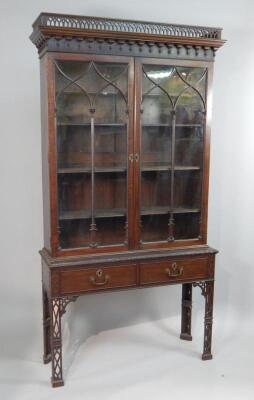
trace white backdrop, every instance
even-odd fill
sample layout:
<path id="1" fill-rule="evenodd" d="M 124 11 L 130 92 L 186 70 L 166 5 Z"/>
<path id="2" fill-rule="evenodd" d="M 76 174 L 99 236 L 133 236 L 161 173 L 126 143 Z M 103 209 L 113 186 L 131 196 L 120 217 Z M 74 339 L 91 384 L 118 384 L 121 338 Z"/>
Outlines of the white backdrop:
<path id="1" fill-rule="evenodd" d="M 1 46 L 0 75 L 0 91 L 1 138 L 0 155 L 1 177 L 0 214 L 1 229 L 0 233 L 1 259 L 0 306 L 1 310 L 0 329 L 0 356 L 4 363 L 9 359 L 15 360 L 16 365 L 25 360 L 37 363 L 41 360 L 42 348 L 40 261 L 38 250 L 43 246 L 42 212 L 39 63 L 35 46 L 28 40 L 32 23 L 41 11 L 55 12 L 200 25 L 220 26 L 224 28 L 223 37 L 229 41 L 217 54 L 215 66 L 210 181 L 209 226 L 208 244 L 218 249 L 216 280 L 214 352 L 218 354 L 223 343 L 230 345 L 232 337 L 254 328 L 252 307 L 254 224 L 254 159 L 253 155 L 254 141 L 253 127 L 254 109 L 253 89 L 254 85 L 254 53 L 253 49 L 254 29 L 253 23 L 254 5 L 253 0 L 183 0 L 179 2 L 170 0 L 106 0 L 67 0 L 33 0 L 20 1 L 9 0 L 0 2 L 0 42 Z M 87 296 L 79 299 L 68 314 L 65 329 L 72 339 L 68 350 L 69 364 L 81 345 L 90 336 L 109 329 L 132 326 L 136 324 L 168 318 L 173 321 L 178 316 L 180 324 L 180 286 Z M 194 330 L 202 334 L 203 302 L 199 289 L 195 289 L 194 302 Z M 3 383 L 15 384 L 9 371 L 5 376 Z M 245 350 L 253 353 L 253 344 L 244 342 Z"/>

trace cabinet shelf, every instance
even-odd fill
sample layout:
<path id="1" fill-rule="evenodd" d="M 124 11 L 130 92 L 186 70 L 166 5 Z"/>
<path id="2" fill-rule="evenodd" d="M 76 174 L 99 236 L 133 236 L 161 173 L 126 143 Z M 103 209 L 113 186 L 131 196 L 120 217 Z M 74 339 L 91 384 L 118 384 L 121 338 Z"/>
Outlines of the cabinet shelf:
<path id="1" fill-rule="evenodd" d="M 87 219 L 91 218 L 91 210 L 89 209 L 82 209 L 84 210 L 70 211 L 64 211 L 60 212 L 59 219 L 62 220 L 68 220 L 83 219 Z M 122 217 L 126 215 L 126 209 L 116 208 L 112 208 L 114 209 L 97 209 L 95 212 L 95 217 L 98 218 Z"/>
<path id="2" fill-rule="evenodd" d="M 159 127 L 168 127 L 172 128 L 172 125 L 167 123 L 161 123 L 159 124 L 142 124 L 142 127 L 147 128 L 152 127 L 150 128 Z M 200 129 L 202 126 L 202 124 L 176 124 L 175 127 L 178 128 L 182 127 L 187 128 L 199 127 Z"/>
<path id="3" fill-rule="evenodd" d="M 90 174 L 92 171 L 92 169 L 87 167 L 72 167 L 68 168 L 58 168 L 57 173 L 60 174 Z M 150 165 L 142 167 L 141 170 L 143 172 L 170 171 L 172 170 L 171 165 L 167 164 L 169 165 Z M 95 168 L 94 172 L 103 174 L 104 173 L 109 173 L 126 172 L 128 168 L 124 167 L 120 166 L 121 167 L 103 167 Z M 193 166 L 176 166 L 173 171 L 199 171 L 201 167 Z"/>
<path id="4" fill-rule="evenodd" d="M 81 89 L 79 89 L 77 88 L 76 90 L 72 89 L 61 91 L 62 90 L 56 91 L 56 96 L 60 94 L 63 95 L 77 95 L 84 96 L 84 94 Z M 88 92 L 86 93 L 90 96 L 101 96 L 105 97 L 110 96 L 115 96 L 119 95 L 119 91 L 115 91 L 117 92 L 109 92 L 105 93 L 101 92 L 97 93 L 98 92 Z"/>
<path id="5" fill-rule="evenodd" d="M 165 95 L 164 92 L 160 91 L 159 93 L 150 92 L 146 93 L 143 93 L 142 95 L 143 99 L 145 97 L 162 97 L 162 95 Z M 170 93 L 171 97 L 177 97 L 178 95 L 178 93 Z M 183 97 L 189 97 L 188 93 L 187 95 L 182 94 Z"/>
<path id="6" fill-rule="evenodd" d="M 163 171 L 168 171 L 172 170 L 171 164 L 167 164 L 165 165 L 149 165 L 141 167 L 141 171 L 144 172 Z M 195 171 L 200 170 L 200 167 L 198 166 L 175 166 L 174 170 L 177 171 Z"/>
<path id="7" fill-rule="evenodd" d="M 86 173 L 90 173 L 92 172 L 91 168 L 85 167 L 67 167 L 63 168 L 59 168 L 58 170 L 58 174 L 67 174 Z M 113 167 L 101 167 L 95 168 L 95 173 L 109 173 L 126 172 L 127 168 L 123 166 L 115 166 L 117 167 L 111 166 Z"/>
<path id="8" fill-rule="evenodd" d="M 196 208 L 186 208 L 180 207 L 172 209 L 170 207 L 166 206 L 158 206 L 156 207 L 143 207 L 141 211 L 141 215 L 143 216 L 156 215 L 161 215 L 168 214 L 171 212 L 173 212 L 175 214 L 185 214 L 196 213 L 200 212 L 200 209 Z"/>
<path id="9" fill-rule="evenodd" d="M 201 210 L 197 208 L 182 208 L 182 207 L 171 209 L 167 206 L 158 206 L 156 207 L 145 207 L 141 209 L 141 216 L 158 215 L 165 215 L 171 212 L 175 214 L 184 214 L 197 213 Z M 59 219 L 60 221 L 67 220 L 74 220 L 87 219 L 91 218 L 91 209 L 82 209 L 84 210 L 70 211 L 64 211 L 60 212 Z M 118 208 L 113 208 L 111 209 L 97 209 L 95 212 L 95 218 L 107 218 L 124 217 L 127 213 L 126 209 Z"/>
<path id="10" fill-rule="evenodd" d="M 68 121 L 70 122 L 59 122 L 58 121 L 57 126 L 79 126 L 90 127 L 91 125 L 90 123 L 78 122 L 74 122 Z M 128 124 L 122 123 L 95 123 L 94 126 L 97 127 L 124 127 Z M 160 124 L 142 124 L 142 127 L 145 128 L 168 127 L 172 128 L 172 125 L 166 123 L 162 123 Z M 176 124 L 175 127 L 178 128 L 184 127 L 185 128 L 190 128 L 197 127 L 201 128 L 203 124 Z"/>
<path id="11" fill-rule="evenodd" d="M 90 123 L 74 122 L 59 122 L 58 121 L 57 126 L 76 126 L 91 127 L 91 125 Z M 124 127 L 127 125 L 124 123 L 95 123 L 94 126 L 97 127 Z"/>
<path id="12" fill-rule="evenodd" d="M 66 167 L 62 168 L 58 168 L 58 174 L 69 174 L 84 173 L 88 173 L 88 174 L 92 172 L 91 168 L 85 167 Z M 172 165 L 169 164 L 165 165 L 152 165 L 141 167 L 141 171 L 143 172 L 168 171 L 172 170 L 171 166 Z M 95 173 L 111 173 L 126 172 L 127 168 L 123 166 L 119 166 L 113 167 L 109 166 L 111 167 L 101 167 L 95 168 Z M 174 170 L 177 171 L 196 171 L 200 170 L 200 166 L 175 166 Z"/>

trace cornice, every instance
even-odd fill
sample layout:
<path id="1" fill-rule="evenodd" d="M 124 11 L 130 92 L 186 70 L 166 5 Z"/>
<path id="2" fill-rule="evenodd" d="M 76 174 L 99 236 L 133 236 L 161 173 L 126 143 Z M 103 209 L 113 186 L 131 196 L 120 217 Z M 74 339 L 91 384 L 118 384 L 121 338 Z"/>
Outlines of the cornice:
<path id="1" fill-rule="evenodd" d="M 33 25 L 33 31 L 30 37 L 31 41 L 35 44 L 40 54 L 46 46 L 48 42 L 52 39 L 59 41 L 69 41 L 73 40 L 77 41 L 90 40 L 100 43 L 107 42 L 107 43 L 132 46 L 137 44 L 140 48 L 143 46 L 155 46 L 159 47 L 168 46 L 184 46 L 188 51 L 188 48 L 201 48 L 206 50 L 210 49 L 214 54 L 217 49 L 223 45 L 225 41 L 221 39 L 221 28 L 199 26 L 181 25 L 127 20 L 102 18 L 86 16 L 80 16 L 60 14 L 45 13 L 41 13 L 35 21 Z M 55 48 L 50 51 L 57 51 Z M 60 47 L 59 51 L 64 51 Z"/>

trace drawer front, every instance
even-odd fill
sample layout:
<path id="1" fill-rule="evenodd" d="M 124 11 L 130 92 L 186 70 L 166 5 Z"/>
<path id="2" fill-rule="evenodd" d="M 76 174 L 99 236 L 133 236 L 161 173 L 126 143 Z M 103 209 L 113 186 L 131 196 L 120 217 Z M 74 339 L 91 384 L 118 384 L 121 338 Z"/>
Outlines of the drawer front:
<path id="1" fill-rule="evenodd" d="M 112 267 L 98 267 L 84 268 L 76 270 L 68 270 L 60 272 L 60 290 L 62 294 L 75 293 L 83 292 L 94 291 L 113 288 L 120 288 L 134 286 L 136 285 L 136 265 L 134 264 L 124 265 Z"/>
<path id="2" fill-rule="evenodd" d="M 191 258 L 171 259 L 163 261 L 159 261 L 148 263 L 149 262 L 141 263 L 140 268 L 140 284 L 151 284 L 173 282 L 188 280 L 203 279 L 208 277 L 208 257 L 198 257 L 196 258 Z"/>

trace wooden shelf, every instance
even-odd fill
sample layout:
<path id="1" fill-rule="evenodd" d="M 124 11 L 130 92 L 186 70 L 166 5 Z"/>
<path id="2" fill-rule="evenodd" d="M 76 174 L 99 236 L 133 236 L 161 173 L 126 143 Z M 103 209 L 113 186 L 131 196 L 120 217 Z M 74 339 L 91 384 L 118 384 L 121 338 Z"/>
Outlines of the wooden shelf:
<path id="1" fill-rule="evenodd" d="M 159 92 L 161 93 L 154 93 L 150 92 L 146 93 L 142 93 L 142 97 L 160 97 L 166 94 L 162 91 Z M 171 97 L 177 97 L 178 95 L 178 93 L 170 93 Z M 189 97 L 189 95 L 187 94 L 182 94 L 183 97 Z"/>
<path id="2" fill-rule="evenodd" d="M 91 125 L 90 123 L 74 122 L 59 122 L 58 121 L 57 126 L 78 126 L 91 127 Z M 94 126 L 97 127 L 124 127 L 128 124 L 120 123 L 95 123 Z"/>
<path id="3" fill-rule="evenodd" d="M 61 127 L 62 126 L 66 126 L 75 127 L 75 126 L 79 127 L 81 126 L 90 128 L 92 124 L 88 123 L 78 122 L 73 122 L 69 121 L 71 122 L 59 122 L 58 121 L 57 126 Z M 107 127 L 114 128 L 125 127 L 128 125 L 125 123 L 95 123 L 94 126 L 97 127 Z M 172 125 L 166 124 L 142 124 L 143 129 L 144 128 L 158 128 L 163 127 L 172 128 Z M 202 124 L 176 124 L 175 127 L 178 128 L 202 128 Z"/>
<path id="4" fill-rule="evenodd" d="M 141 209 L 141 214 L 142 216 L 155 215 L 161 215 L 168 214 L 171 212 L 173 212 L 175 214 L 197 213 L 200 212 L 200 209 L 196 208 L 186 208 L 178 207 L 180 208 L 175 208 L 171 210 L 170 207 L 166 206 L 159 206 L 155 207 L 145 207 Z"/>
<path id="5" fill-rule="evenodd" d="M 190 143 L 191 141 L 192 145 L 194 143 L 200 143 L 200 142 L 203 138 L 203 136 L 197 137 L 198 136 L 194 137 L 180 137 L 176 136 L 176 138 L 175 138 L 177 143 L 181 142 L 185 142 Z"/>
<path id="6" fill-rule="evenodd" d="M 91 168 L 85 167 L 67 167 L 63 168 L 59 168 L 58 170 L 58 174 L 66 174 L 85 173 L 90 173 L 92 172 Z M 108 167 L 101 167 L 95 168 L 95 173 L 109 173 L 126 172 L 127 168 L 122 166 L 112 166 Z"/>
<path id="7" fill-rule="evenodd" d="M 162 165 L 164 164 L 160 165 L 149 165 L 141 167 L 141 171 L 144 172 L 163 171 L 167 171 L 172 170 L 171 164 Z M 195 171 L 200 170 L 200 167 L 198 166 L 175 166 L 174 171 Z"/>
<path id="8" fill-rule="evenodd" d="M 150 128 L 159 127 L 168 127 L 172 128 L 172 125 L 165 123 L 161 123 L 163 124 L 143 124 L 140 126 L 147 128 L 152 127 Z M 185 128 L 200 127 L 201 129 L 202 125 L 202 124 L 176 124 L 175 127 L 178 128 L 183 127 Z"/>
<path id="9" fill-rule="evenodd" d="M 92 125 L 89 123 L 77 122 L 73 122 L 69 121 L 71 122 L 59 122 L 58 121 L 57 126 L 80 126 L 89 127 Z M 128 124 L 124 123 L 95 123 L 94 126 L 97 127 L 124 127 Z M 142 127 L 145 128 L 167 127 L 172 128 L 172 125 L 166 124 L 142 124 Z M 176 124 L 175 127 L 178 128 L 190 128 L 197 127 L 201 128 L 203 124 Z"/>
<path id="10" fill-rule="evenodd" d="M 156 207 L 145 207 L 141 209 L 141 216 L 158 215 L 166 215 L 172 212 L 175 214 L 184 214 L 197 213 L 201 210 L 197 208 L 175 208 L 171 210 L 169 206 L 158 206 Z M 83 210 L 71 211 L 62 211 L 59 216 L 59 220 L 63 221 L 64 220 L 72 220 L 87 219 L 91 218 L 91 209 L 84 209 Z M 107 218 L 124 217 L 127 213 L 127 209 L 116 208 L 111 209 L 97 209 L 95 212 L 95 218 Z"/>
<path id="11" fill-rule="evenodd" d="M 147 93 L 143 93 L 142 96 L 142 104 L 143 102 L 143 101 L 149 99 L 149 98 L 153 98 L 158 99 L 155 101 L 157 101 L 164 98 L 165 99 L 166 94 L 162 91 L 159 93 L 153 93 L 151 92 Z M 182 93 L 181 98 L 190 99 L 191 97 L 191 95 L 185 92 L 186 93 Z M 177 98 L 179 93 L 170 93 L 171 98 Z"/>
<path id="12" fill-rule="evenodd" d="M 184 127 L 185 129 L 185 127 L 190 128 L 195 127 L 202 128 L 203 126 L 203 124 L 177 124 L 175 125 L 177 129 L 178 128 Z"/>
<path id="13" fill-rule="evenodd" d="M 76 90 L 71 89 L 62 91 L 60 91 L 62 90 L 56 91 L 56 96 L 60 95 L 58 94 L 65 95 L 83 95 L 84 97 L 84 92 L 80 89 L 77 88 Z M 88 92 L 86 93 L 90 96 L 103 96 L 103 97 L 120 95 L 119 91 L 115 91 L 117 92 L 109 92 L 105 93 L 101 92 L 97 93 L 98 92 Z"/>
<path id="14" fill-rule="evenodd" d="M 58 168 L 58 174 L 69 174 L 84 173 L 88 173 L 88 174 L 92 172 L 91 168 L 87 167 L 81 167 L 77 166 L 79 167 L 68 167 Z M 101 167 L 95 168 L 95 173 L 111 173 L 126 172 L 127 168 L 123 166 L 111 166 L 107 167 Z M 141 171 L 144 172 L 167 171 L 169 171 L 172 169 L 170 164 L 166 164 L 168 165 L 152 165 L 141 167 Z M 200 170 L 200 166 L 175 166 L 174 171 L 196 171 Z"/>
<path id="15" fill-rule="evenodd" d="M 87 219 L 91 218 L 91 209 L 82 209 L 84 210 L 70 211 L 64 211 L 60 212 L 59 219 L 60 220 L 70 220 L 83 219 Z M 95 217 L 98 218 L 107 218 L 118 217 L 122 217 L 126 215 L 127 211 L 126 209 L 116 208 L 112 209 L 97 209 L 95 212 Z"/>

